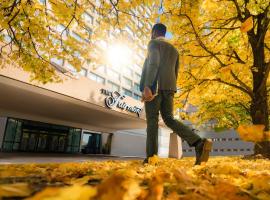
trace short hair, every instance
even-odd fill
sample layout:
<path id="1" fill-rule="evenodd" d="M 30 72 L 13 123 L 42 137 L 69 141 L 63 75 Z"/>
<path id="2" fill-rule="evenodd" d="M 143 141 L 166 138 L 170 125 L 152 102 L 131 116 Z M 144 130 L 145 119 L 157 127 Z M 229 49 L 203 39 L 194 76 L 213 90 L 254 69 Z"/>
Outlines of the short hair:
<path id="1" fill-rule="evenodd" d="M 165 36 L 167 29 L 165 25 L 161 23 L 158 23 L 154 25 L 152 29 L 152 32 L 156 31 L 159 36 Z"/>

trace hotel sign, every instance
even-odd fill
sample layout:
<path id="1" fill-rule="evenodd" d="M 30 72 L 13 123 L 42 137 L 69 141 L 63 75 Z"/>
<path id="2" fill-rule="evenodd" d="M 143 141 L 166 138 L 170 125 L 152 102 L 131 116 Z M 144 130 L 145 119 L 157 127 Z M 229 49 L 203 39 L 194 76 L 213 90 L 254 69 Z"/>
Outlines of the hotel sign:
<path id="1" fill-rule="evenodd" d="M 123 101 L 125 99 L 125 95 L 121 95 L 120 93 L 116 91 L 112 92 L 108 90 L 104 89 L 101 89 L 101 94 L 103 94 L 107 96 L 105 99 L 105 105 L 110 109 L 114 108 L 115 107 L 120 108 L 120 109 L 128 111 L 132 113 L 136 113 L 138 116 L 139 118 L 141 111 L 142 113 L 142 108 L 136 107 L 138 106 L 133 106 L 129 105 Z"/>

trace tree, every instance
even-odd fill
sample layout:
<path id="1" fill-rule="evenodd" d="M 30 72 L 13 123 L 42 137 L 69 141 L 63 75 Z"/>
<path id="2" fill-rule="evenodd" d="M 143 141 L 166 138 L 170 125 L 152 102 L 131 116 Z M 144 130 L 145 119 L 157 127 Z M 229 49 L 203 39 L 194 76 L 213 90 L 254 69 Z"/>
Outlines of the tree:
<path id="1" fill-rule="evenodd" d="M 214 118 L 218 120 L 219 126 L 230 127 L 236 127 L 241 123 L 245 123 L 250 122 L 254 124 L 261 124 L 265 126 L 265 131 L 269 131 L 269 98 L 268 98 L 270 87 L 269 77 L 270 65 L 270 33 L 269 29 L 270 15 L 270 4 L 269 0 L 205 0 L 189 1 L 184 0 L 180 1 L 163 1 L 163 15 L 160 22 L 165 22 L 174 35 L 174 43 L 180 51 L 182 57 L 181 68 L 181 75 L 178 83 L 181 89 L 181 93 L 178 98 L 178 102 L 185 100 L 198 107 L 198 112 L 192 117 L 199 122 L 206 121 Z M 255 143 L 255 153 L 270 157 L 270 143 L 266 141 Z"/>
<path id="2" fill-rule="evenodd" d="M 90 61 L 95 64 L 102 63 L 104 53 L 98 50 L 98 41 L 103 40 L 109 40 L 108 36 L 108 32 L 117 32 L 120 38 L 127 37 L 124 27 L 128 24 L 137 34 L 141 33 L 142 36 L 149 35 L 145 30 L 145 25 L 153 20 L 151 17 L 144 17 L 146 11 L 142 6 L 149 6 L 152 8 L 157 1 L 146 1 L 136 0 L 131 2 L 114 0 L 106 1 L 76 0 L 2 0 L 0 3 L 0 64 L 2 67 L 8 64 L 16 65 L 31 73 L 33 79 L 44 83 L 56 81 L 61 81 L 59 73 L 69 74 L 70 70 L 60 67 L 55 63 L 64 62 L 73 70 L 80 71 L 81 66 Z M 96 22 L 89 27 L 87 15 L 87 11 L 94 15 Z M 139 37 L 136 43 L 144 39 Z M 143 21 L 142 26 L 137 25 Z M 139 13 L 135 10 L 142 9 Z"/>

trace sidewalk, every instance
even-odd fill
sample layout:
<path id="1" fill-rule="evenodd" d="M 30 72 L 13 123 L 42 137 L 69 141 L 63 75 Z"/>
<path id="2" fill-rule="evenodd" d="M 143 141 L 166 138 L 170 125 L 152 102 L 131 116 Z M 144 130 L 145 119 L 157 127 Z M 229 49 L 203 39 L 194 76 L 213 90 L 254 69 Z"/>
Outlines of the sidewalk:
<path id="1" fill-rule="evenodd" d="M 51 153 L 26 153 L 20 152 L 12 153 L 0 152 L 0 165 L 3 164 L 16 164 L 37 163 L 53 163 L 74 162 L 78 162 L 95 161 L 116 160 L 141 160 L 145 158 L 139 157 L 124 157 L 108 155 L 100 154 L 79 154 L 81 153 L 73 154 L 69 154 L 61 153 L 63 154 Z"/>

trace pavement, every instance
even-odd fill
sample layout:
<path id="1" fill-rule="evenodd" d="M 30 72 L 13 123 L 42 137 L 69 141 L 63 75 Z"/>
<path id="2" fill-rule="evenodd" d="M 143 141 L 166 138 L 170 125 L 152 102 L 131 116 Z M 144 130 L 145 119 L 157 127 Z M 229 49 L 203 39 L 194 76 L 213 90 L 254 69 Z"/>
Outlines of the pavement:
<path id="1" fill-rule="evenodd" d="M 64 154 L 46 153 L 19 153 L 21 152 L 15 153 L 6 153 L 0 152 L 0 165 L 3 164 L 17 164 L 38 163 L 57 163 L 72 162 L 76 162 L 97 161 L 118 160 L 141 160 L 145 159 L 141 157 L 123 156 L 104 155 L 90 154 L 68 154 L 62 153 Z"/>

